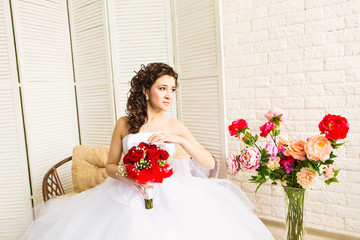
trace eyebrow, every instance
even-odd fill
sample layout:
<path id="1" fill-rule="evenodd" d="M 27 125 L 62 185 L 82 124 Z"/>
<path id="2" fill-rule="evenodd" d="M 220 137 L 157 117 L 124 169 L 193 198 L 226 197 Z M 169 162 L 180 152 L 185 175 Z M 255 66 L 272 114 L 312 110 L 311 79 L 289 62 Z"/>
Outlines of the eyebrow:
<path id="1" fill-rule="evenodd" d="M 165 84 L 161 84 L 160 86 L 159 84 L 159 87 L 164 86 L 168 87 L 169 86 Z M 171 86 L 175 88 L 176 88 L 175 84 L 174 86 Z"/>

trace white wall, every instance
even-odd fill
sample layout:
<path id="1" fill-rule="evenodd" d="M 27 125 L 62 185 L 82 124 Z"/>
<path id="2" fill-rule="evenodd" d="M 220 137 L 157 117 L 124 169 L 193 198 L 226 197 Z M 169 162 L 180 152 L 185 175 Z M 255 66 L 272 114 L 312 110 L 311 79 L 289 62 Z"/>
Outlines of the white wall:
<path id="1" fill-rule="evenodd" d="M 281 107 L 288 112 L 289 120 L 281 129 L 293 137 L 304 139 L 318 133 L 317 125 L 325 114 L 330 113 L 344 115 L 351 125 L 347 140 L 350 142 L 336 152 L 335 166 L 342 169 L 338 178 L 340 182 L 320 189 L 307 191 L 306 214 L 306 223 L 308 227 L 351 235 L 360 236 L 360 150 L 360 7 L 360 1 L 294 0 L 290 1 L 262 0 L 223 0 L 223 25 L 224 33 L 226 98 L 228 124 L 241 117 L 247 120 L 250 128 L 257 130 L 265 121 L 264 114 L 271 107 Z M 241 173 L 231 179 L 241 186 L 256 206 L 258 215 L 263 218 L 284 221 L 284 201 L 281 187 L 266 185 L 261 187 L 257 194 L 253 193 L 257 185 L 248 182 L 250 173 Z M 229 135 L 229 152 L 240 152 L 240 142 Z"/>

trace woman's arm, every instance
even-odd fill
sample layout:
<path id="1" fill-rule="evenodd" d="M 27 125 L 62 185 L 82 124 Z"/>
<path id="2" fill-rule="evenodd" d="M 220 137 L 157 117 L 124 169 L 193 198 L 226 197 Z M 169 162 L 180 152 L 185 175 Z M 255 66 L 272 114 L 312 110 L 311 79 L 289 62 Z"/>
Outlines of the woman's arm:
<path id="1" fill-rule="evenodd" d="M 177 120 L 172 120 L 175 122 L 176 130 L 177 134 L 176 135 L 165 133 L 158 133 L 154 134 L 148 139 L 150 143 L 157 142 L 163 142 L 180 144 L 183 149 L 201 166 L 208 169 L 213 169 L 215 165 L 215 162 L 212 155 L 196 140 L 188 129 L 184 124 Z"/>
<path id="2" fill-rule="evenodd" d="M 143 189 L 144 188 L 153 188 L 153 186 L 145 184 L 140 184 L 137 182 L 123 176 L 118 175 L 118 165 L 121 159 L 123 146 L 122 145 L 122 139 L 125 134 L 127 134 L 127 129 L 129 129 L 127 117 L 121 117 L 117 122 L 114 128 L 108 158 L 106 165 L 106 171 L 107 175 L 115 179 L 126 181 L 128 181 L 135 185 L 143 195 L 144 196 L 146 195 Z"/>
<path id="3" fill-rule="evenodd" d="M 122 131 L 127 128 L 125 128 L 127 123 L 127 121 L 126 117 L 121 117 L 117 122 L 115 126 L 113 131 L 111 143 L 107 162 L 106 165 L 106 171 L 107 175 L 113 178 L 118 179 L 124 179 L 124 177 L 120 176 L 117 175 L 118 171 L 118 165 L 120 161 L 122 153 Z"/>

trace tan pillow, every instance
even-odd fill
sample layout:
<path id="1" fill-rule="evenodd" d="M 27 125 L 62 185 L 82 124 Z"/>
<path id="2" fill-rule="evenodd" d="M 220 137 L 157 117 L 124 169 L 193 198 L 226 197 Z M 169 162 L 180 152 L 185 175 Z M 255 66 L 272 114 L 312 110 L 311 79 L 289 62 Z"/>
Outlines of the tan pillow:
<path id="1" fill-rule="evenodd" d="M 176 144 L 175 147 L 175 151 L 173 157 L 175 159 L 188 159 L 188 163 L 190 160 L 190 155 L 178 144 Z"/>
<path id="2" fill-rule="evenodd" d="M 80 145 L 73 148 L 72 165 L 72 179 L 74 188 L 74 192 L 77 193 L 87 190 L 96 186 L 104 181 L 108 176 L 107 176 L 105 168 L 109 152 L 109 146 L 98 146 Z"/>

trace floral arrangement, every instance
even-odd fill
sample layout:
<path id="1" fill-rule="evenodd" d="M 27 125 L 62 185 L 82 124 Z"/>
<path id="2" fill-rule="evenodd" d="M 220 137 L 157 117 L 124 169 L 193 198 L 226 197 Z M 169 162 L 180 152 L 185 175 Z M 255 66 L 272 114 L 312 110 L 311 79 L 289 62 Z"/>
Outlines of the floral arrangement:
<path id="1" fill-rule="evenodd" d="M 346 142 L 339 143 L 339 139 L 345 139 L 349 129 L 349 125 L 347 119 L 338 115 L 327 114 L 318 125 L 321 134 L 310 137 L 304 141 L 300 139 L 292 139 L 287 135 L 280 134 L 280 124 L 285 121 L 285 116 L 283 111 L 279 109 L 271 109 L 264 115 L 268 121 L 260 127 L 260 137 L 266 138 L 270 137 L 271 141 L 267 142 L 263 149 L 258 143 L 259 135 L 253 136 L 248 130 L 248 124 L 244 119 L 240 119 L 233 121 L 229 128 L 230 135 L 240 139 L 245 143 L 246 147 L 242 149 L 240 155 L 230 154 L 227 160 L 227 166 L 229 174 L 236 175 L 240 169 L 250 170 L 254 170 L 258 173 L 249 180 L 258 184 L 257 191 L 262 184 L 269 180 L 273 180 L 272 184 L 280 183 L 284 186 L 307 189 L 315 186 L 319 179 L 324 180 L 326 184 L 338 181 L 336 177 L 340 170 L 335 170 L 332 165 L 336 157 L 332 150 L 338 148 Z"/>
<path id="2" fill-rule="evenodd" d="M 142 142 L 137 146 L 133 146 L 124 157 L 122 162 L 118 165 L 119 174 L 134 180 L 141 184 L 145 184 L 162 183 L 164 179 L 169 177 L 174 173 L 171 166 L 172 160 L 167 151 L 158 146 L 154 144 L 149 144 Z M 152 200 L 153 189 L 149 188 L 145 188 L 145 192 L 147 196 L 145 198 L 145 206 L 147 209 L 151 209 L 153 205 Z"/>

